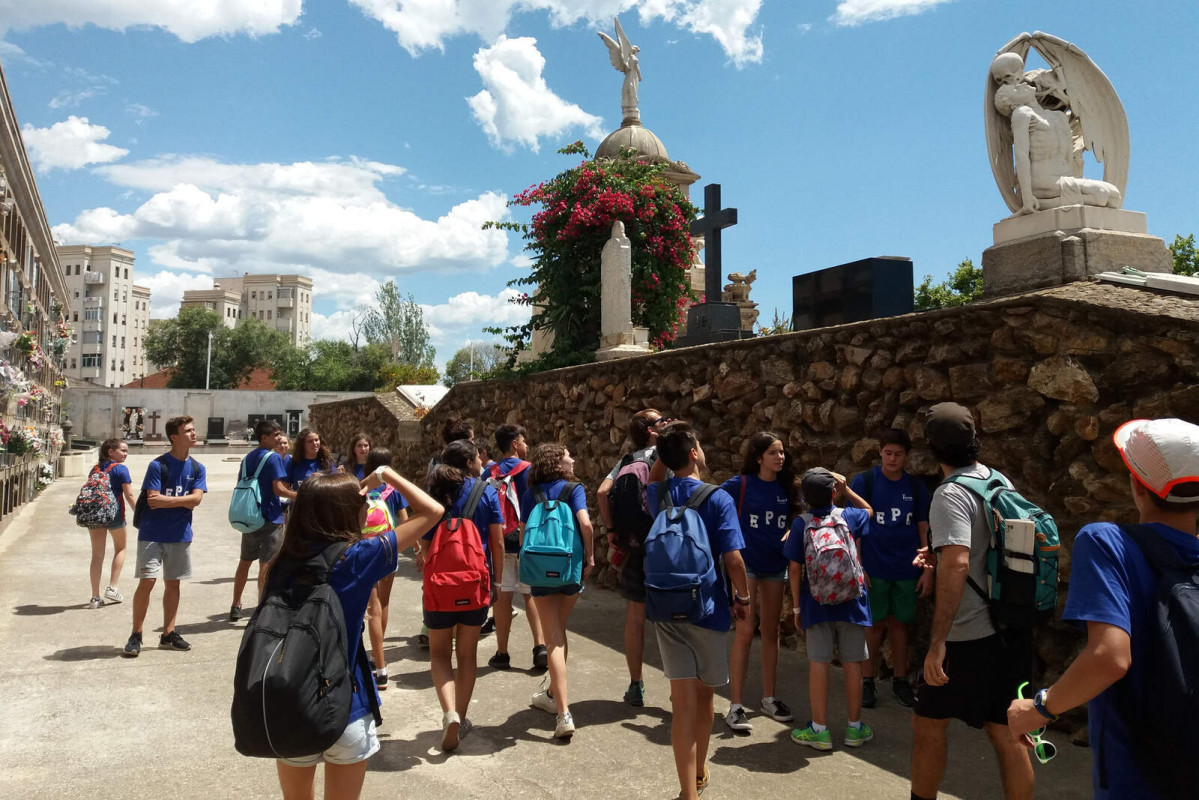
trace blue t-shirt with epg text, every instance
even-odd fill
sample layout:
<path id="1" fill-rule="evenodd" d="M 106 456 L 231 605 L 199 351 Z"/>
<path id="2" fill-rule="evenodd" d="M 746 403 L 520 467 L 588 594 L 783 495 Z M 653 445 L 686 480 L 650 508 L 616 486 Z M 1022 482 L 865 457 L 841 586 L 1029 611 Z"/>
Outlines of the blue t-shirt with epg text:
<path id="1" fill-rule="evenodd" d="M 697 510 L 709 537 L 709 547 L 717 565 L 716 578 L 718 585 L 705 588 L 715 600 L 715 612 L 696 624 L 701 627 L 721 632 L 727 632 L 731 623 L 731 618 L 728 593 L 726 589 L 722 557 L 725 552 L 744 550 L 745 543 L 737 517 L 735 501 L 726 492 L 714 491 Z M 681 507 L 702 484 L 696 477 L 671 478 L 667 481 L 672 502 L 676 508 Z M 658 483 L 651 483 L 646 488 L 647 507 L 657 516 L 659 506 Z"/>
<path id="2" fill-rule="evenodd" d="M 190 458 L 182 461 L 176 459 L 168 453 L 161 459 L 150 461 L 142 486 L 142 491 L 155 491 L 164 496 L 174 497 L 189 496 L 196 488 L 206 493 L 206 471 L 202 464 Z M 182 507 L 160 508 L 146 507 L 139 530 L 138 540 L 165 543 L 192 542 L 192 509 Z"/>
<path id="3" fill-rule="evenodd" d="M 858 598 L 834 605 L 823 605 L 812 596 L 807 576 L 805 571 L 800 590 L 800 603 L 801 623 L 804 630 L 821 623 L 839 621 L 870 627 L 872 623 L 867 591 L 863 591 Z M 795 519 L 784 547 L 784 553 L 788 559 L 802 567 L 805 563 L 804 540 L 805 520 L 802 516 Z M 870 517 L 864 508 L 849 507 L 839 510 L 851 534 L 856 537 L 868 534 Z M 818 516 L 827 516 L 833 509 L 827 508 L 814 509 L 810 512 Z"/>
<path id="4" fill-rule="evenodd" d="M 1146 632 L 1153 623 L 1157 579 L 1155 573 L 1135 541 L 1118 526 L 1111 523 L 1095 523 L 1083 527 L 1075 537 L 1071 555 L 1071 576 L 1063 618 L 1085 628 L 1087 621 L 1118 626 L 1131 637 L 1131 664 L 1127 675 L 1133 685 L 1137 685 L 1147 657 L 1145 650 Z M 1159 796 L 1148 788 L 1134 760 L 1129 731 L 1121 714 L 1120 688 L 1117 684 L 1110 687 L 1089 702 L 1089 740 L 1094 759 L 1093 778 L 1094 798 L 1105 800 L 1133 799 L 1153 800 Z M 1199 537 L 1161 524 L 1152 524 L 1152 529 L 1175 549 L 1185 563 L 1199 563 Z M 1106 789 L 1101 788 L 1100 763 L 1106 775 Z"/>
<path id="5" fill-rule="evenodd" d="M 788 561 L 783 554 L 783 538 L 786 534 L 790 504 L 782 485 L 777 481 L 764 481 L 756 475 L 737 475 L 720 486 L 733 498 L 735 504 L 739 503 L 743 484 L 745 493 L 744 500 L 740 505 L 738 517 L 745 544 L 742 555 L 748 569 L 760 575 L 780 573 L 788 567 Z"/>
<path id="6" fill-rule="evenodd" d="M 258 480 L 261 500 L 261 510 L 266 523 L 279 524 L 283 522 L 283 511 L 280 499 L 274 492 L 274 482 L 278 480 L 287 481 L 282 459 L 275 451 L 259 447 L 247 454 L 239 473 L 249 477 L 254 475 L 265 455 L 268 460 L 262 467 Z"/>
<path id="7" fill-rule="evenodd" d="M 873 496 L 867 498 L 865 475 L 860 473 L 851 480 L 850 487 L 871 505 L 875 515 L 870 524 L 870 535 L 860 541 L 860 551 L 863 568 L 869 577 L 887 580 L 913 580 L 920 577 L 921 569 L 912 565 L 919 545 L 918 523 L 928 521 L 930 495 L 924 482 L 906 473 L 894 482 L 884 476 L 879 466 L 873 469 Z"/>

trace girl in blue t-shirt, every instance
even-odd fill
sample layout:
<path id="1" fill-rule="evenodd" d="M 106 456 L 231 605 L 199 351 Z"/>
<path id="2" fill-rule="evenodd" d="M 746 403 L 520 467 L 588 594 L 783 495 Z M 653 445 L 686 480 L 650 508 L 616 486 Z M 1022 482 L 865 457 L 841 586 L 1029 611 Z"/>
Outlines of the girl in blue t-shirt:
<path id="1" fill-rule="evenodd" d="M 534 694 L 531 703 L 534 707 L 557 715 L 555 738 L 569 739 L 573 735 L 575 728 L 568 704 L 566 664 L 567 622 L 582 589 L 582 582 L 558 587 L 530 587 L 530 597 L 540 618 L 548 654 L 549 687 Z M 593 529 L 587 508 L 585 491 L 581 485 L 576 485 L 569 498 L 559 496 L 568 482 L 574 482 L 573 459 L 565 446 L 558 444 L 542 444 L 533 451 L 529 473 L 529 484 L 520 501 L 521 515 L 520 533 L 522 545 L 526 525 L 533 507 L 537 505 L 536 495 L 539 491 L 547 500 L 561 499 L 568 502 L 575 515 L 579 535 L 582 540 L 584 556 L 583 581 L 594 568 Z"/>
<path id="2" fill-rule="evenodd" d="M 370 641 L 370 650 L 374 665 L 374 678 L 378 689 L 385 690 L 389 684 L 384 651 L 384 641 L 388 618 L 390 598 L 395 576 L 393 572 L 380 580 L 372 592 L 367 612 L 367 629 Z M 397 525 L 408 519 L 408 507 L 401 494 L 387 486 L 381 486 L 369 491 L 367 496 L 370 501 L 382 499 L 388 509 L 391 518 Z M 385 448 L 371 448 L 363 466 L 365 475 L 371 474 L 381 467 L 390 467 L 392 463 L 390 451 Z M 376 536 L 386 532 L 385 530 L 364 531 L 364 536 Z"/>
<path id="3" fill-rule="evenodd" d="M 365 467 L 368 455 L 372 447 L 371 438 L 364 432 L 358 432 L 351 438 L 347 454 L 341 467 L 360 481 L 364 479 L 366 471 Z"/>
<path id="4" fill-rule="evenodd" d="M 489 604 L 480 609 L 451 611 L 423 608 L 424 622 L 428 630 L 432 679 L 443 712 L 442 750 L 452 751 L 471 726 L 467 714 L 477 674 L 477 648 L 482 626 L 488 616 Z M 427 486 L 430 495 L 448 509 L 450 517 L 461 518 L 468 498 L 481 478 L 482 464 L 476 445 L 468 439 L 449 443 L 441 455 L 441 462 L 430 474 Z M 479 542 L 491 568 L 490 589 L 493 597 L 503 567 L 503 518 L 496 489 L 487 485 L 471 518 L 479 536 Z M 440 526 L 435 526 L 422 537 L 420 545 L 423 554 L 429 551 Z M 452 661 L 456 646 L 458 670 L 455 674 Z M 425 581 L 434 579 L 425 563 Z"/>
<path id="5" fill-rule="evenodd" d="M 788 722 L 794 717 L 788 706 L 774 696 L 779 652 L 778 632 L 787 577 L 788 560 L 783 554 L 783 542 L 790 520 L 799 510 L 798 492 L 790 457 L 779 437 L 771 432 L 760 432 L 749 438 L 746 456 L 740 474 L 721 485 L 736 501 L 740 525 L 745 543 L 742 555 L 746 566 L 751 611 L 745 619 L 737 620 L 730 664 L 730 709 L 725 719 L 727 727 L 739 731 L 753 730 L 742 704 L 742 691 L 756 625 L 755 610 L 758 614 L 762 641 L 762 712 L 778 721 Z"/>
<path id="6" fill-rule="evenodd" d="M 373 488 L 385 483 L 405 497 L 413 514 L 393 530 L 371 538 L 362 538 L 361 529 L 365 522 L 367 506 L 361 484 L 345 474 L 319 475 L 301 486 L 288 522 L 280 552 L 267 571 L 266 594 L 274 590 L 273 572 L 282 564 L 307 561 L 338 540 L 352 542 L 329 574 L 329 583 L 338 596 L 346 622 L 348 663 L 359 664 L 357 656 L 361 643 L 361 623 L 374 583 L 396 569 L 398 549 L 409 545 L 440 518 L 445 508 L 393 470 L 385 467 L 381 475 L 369 474 L 366 486 Z M 379 702 L 372 680 L 356 665 L 357 677 L 350 703 L 349 722 L 342 737 L 326 751 L 303 757 L 277 760 L 277 772 L 284 797 L 312 797 L 316 766 L 325 760 L 325 797 L 359 798 L 366 771 L 366 760 L 380 748 L 372 708 Z"/>
<path id="7" fill-rule="evenodd" d="M 297 437 L 292 448 L 292 461 L 288 469 L 288 480 L 296 490 L 311 475 L 318 472 L 333 473 L 336 469 L 330 450 L 322 441 L 319 433 L 311 428 L 304 428 Z"/>
<path id="8" fill-rule="evenodd" d="M 104 606 L 105 602 L 119 603 L 124 599 L 117 586 L 125 559 L 126 543 L 126 509 L 132 509 L 135 503 L 130 473 L 124 463 L 128 454 L 128 445 L 120 439 L 111 438 L 102 442 L 99 448 L 99 462 L 94 468 L 107 473 L 112 491 L 118 502 L 118 515 L 109 528 L 88 529 L 91 542 L 90 580 L 91 584 L 91 598 L 88 604 L 89 610 Z M 106 551 L 107 538 L 110 534 L 113 541 L 114 551 L 110 567 L 110 579 L 102 597 L 100 591 L 100 583 Z"/>

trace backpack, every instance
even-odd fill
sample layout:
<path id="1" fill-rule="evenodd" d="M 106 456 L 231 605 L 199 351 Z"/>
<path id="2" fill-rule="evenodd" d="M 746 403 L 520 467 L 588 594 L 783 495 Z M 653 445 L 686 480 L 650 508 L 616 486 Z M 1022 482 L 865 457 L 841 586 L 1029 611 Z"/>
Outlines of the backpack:
<path id="1" fill-rule="evenodd" d="M 367 494 L 368 506 L 366 522 L 362 529 L 363 537 L 373 537 L 394 529 L 395 525 L 395 519 L 387 500 L 395 490 L 388 484 L 378 493 L 372 492 Z"/>
<path id="2" fill-rule="evenodd" d="M 1174 549 L 1148 525 L 1120 526 L 1138 545 L 1157 577 L 1157 587 L 1150 623 L 1144 632 L 1138 655 L 1145 657 L 1145 663 L 1138 666 L 1140 682 L 1134 685 L 1128 677 L 1119 682 L 1122 712 L 1128 728 L 1131 749 L 1143 777 L 1163 799 L 1199 797 L 1199 732 L 1194 723 L 1199 717 L 1199 693 L 1195 688 L 1199 672 L 1199 563 L 1185 564 Z M 1167 737 L 1161 731 L 1171 731 Z"/>
<path id="3" fill-rule="evenodd" d="M 503 520 L 503 527 L 505 552 L 517 552 L 520 548 L 519 526 L 520 522 L 520 499 L 517 495 L 514 480 L 516 476 L 531 467 L 531 462 L 521 460 L 507 473 L 503 472 L 497 462 L 490 469 L 490 483 L 498 493 Z"/>
<path id="4" fill-rule="evenodd" d="M 137 498 L 130 523 L 136 528 L 140 528 L 142 519 L 146 511 L 149 507 L 147 490 L 142 489 Z M 168 454 L 165 454 L 154 459 L 151 463 L 158 462 L 160 471 L 165 468 Z M 198 462 L 189 456 L 187 464 L 193 475 L 198 471 Z"/>
<path id="5" fill-rule="evenodd" d="M 674 507 L 670 494 L 668 480 L 657 484 L 658 513 L 645 540 L 645 555 L 646 619 L 657 622 L 682 622 L 697 623 L 715 612 L 715 597 L 712 589 L 720 584 L 715 557 L 711 550 L 709 536 L 698 509 L 718 487 L 704 483 L 697 487 L 682 508 Z"/>
<path id="6" fill-rule="evenodd" d="M 581 583 L 583 567 L 583 550 L 581 537 L 577 531 L 575 516 L 568 500 L 579 483 L 566 482 L 556 500 L 550 500 L 538 489 L 533 493 L 537 504 L 532 509 L 525 527 L 523 544 L 519 556 L 519 581 L 530 586 L 551 588 Z"/>
<path id="7" fill-rule="evenodd" d="M 448 510 L 434 532 L 423 570 L 423 603 L 425 611 L 440 612 L 472 611 L 488 607 L 490 603 L 490 575 L 480 533 L 472 518 L 489 483 L 478 479 L 468 495 L 460 517 L 451 517 Z"/>
<path id="8" fill-rule="evenodd" d="M 654 518 L 648 510 L 645 494 L 651 468 L 649 460 L 636 458 L 634 453 L 629 453 L 622 458 L 617 476 L 609 493 L 609 504 L 616 544 L 625 550 L 642 550 L 645 540 L 654 522 Z"/>
<path id="9" fill-rule="evenodd" d="M 116 521 L 120 513 L 120 507 L 116 496 L 112 489 L 109 473 L 118 463 L 114 462 L 102 471 L 98 464 L 93 467 L 77 496 L 75 503 L 68 511 L 76 516 L 77 525 L 91 529 L 108 528 Z"/>
<path id="10" fill-rule="evenodd" d="M 262 495 L 259 479 L 260 473 L 272 454 L 270 450 L 264 452 L 253 475 L 249 477 L 247 468 L 248 454 L 242 461 L 239 471 L 239 478 L 233 490 L 228 513 L 228 520 L 232 527 L 242 533 L 250 533 L 260 530 L 266 523 L 262 510 Z"/>
<path id="11" fill-rule="evenodd" d="M 1012 489 L 998 471 L 992 470 L 986 479 L 960 475 L 948 477 L 945 481 L 963 486 L 981 498 L 991 533 L 991 541 L 987 556 L 988 586 L 986 591 L 971 577 L 967 583 L 988 603 L 993 621 L 1004 627 L 1026 629 L 1051 619 L 1057 606 L 1059 535 L 1053 517 Z"/>
<path id="12" fill-rule="evenodd" d="M 341 737 L 349 721 L 352 694 L 358 680 L 354 672 L 355 663 L 369 674 L 365 651 L 360 643 L 353 665 L 348 659 L 346 626 L 341 602 L 327 579 L 350 544 L 344 540 L 330 545 L 322 553 L 304 562 L 281 558 L 272 567 L 263 596 L 243 635 L 236 662 L 231 716 L 236 750 L 247 757 L 292 758 L 324 752 Z M 377 724 L 381 722 L 374 690 L 366 691 Z"/>
<path id="13" fill-rule="evenodd" d="M 801 515 L 804 522 L 804 547 L 805 569 L 811 594 L 821 605 L 835 605 L 854 600 L 863 594 L 865 587 L 865 574 L 861 564 L 855 540 L 839 510 L 835 508 L 828 515 L 819 516 L 808 513 Z"/>

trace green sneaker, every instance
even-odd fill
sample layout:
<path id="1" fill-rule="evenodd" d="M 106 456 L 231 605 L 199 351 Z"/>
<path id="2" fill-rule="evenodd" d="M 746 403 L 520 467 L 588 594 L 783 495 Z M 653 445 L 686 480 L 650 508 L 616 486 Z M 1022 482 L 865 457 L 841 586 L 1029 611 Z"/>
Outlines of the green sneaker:
<path id="1" fill-rule="evenodd" d="M 806 728 L 793 730 L 790 735 L 793 743 L 806 746 L 823 751 L 831 751 L 833 747 L 830 729 L 826 729 L 817 733 L 810 724 Z"/>
<path id="2" fill-rule="evenodd" d="M 624 700 L 628 705 L 636 707 L 644 707 L 644 681 L 632 681 L 624 694 Z"/>
<path id="3" fill-rule="evenodd" d="M 859 747 L 869 741 L 873 738 L 873 731 L 869 726 L 863 723 L 859 729 L 851 726 L 847 727 L 845 735 L 844 744 L 850 747 Z"/>

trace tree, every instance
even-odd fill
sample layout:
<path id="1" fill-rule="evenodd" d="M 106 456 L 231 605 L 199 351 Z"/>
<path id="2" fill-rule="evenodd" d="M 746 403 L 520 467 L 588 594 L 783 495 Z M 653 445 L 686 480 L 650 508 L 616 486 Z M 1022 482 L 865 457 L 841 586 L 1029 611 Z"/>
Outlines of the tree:
<path id="1" fill-rule="evenodd" d="M 763 325 L 759 323 L 756 332 L 758 336 L 767 336 L 784 334 L 792 331 L 791 317 L 780 313 L 777 307 L 773 311 L 773 319 L 769 325 Z"/>
<path id="2" fill-rule="evenodd" d="M 447 364 L 445 375 L 442 381 L 446 386 L 451 387 L 459 382 L 478 379 L 490 373 L 502 364 L 508 356 L 505 349 L 493 343 L 473 342 L 457 351 Z"/>
<path id="3" fill-rule="evenodd" d="M 196 307 L 181 309 L 176 318 L 166 320 L 148 330 L 145 337 L 146 356 L 148 361 L 170 371 L 168 386 L 172 388 L 204 388 L 208 365 L 209 334 L 212 333 L 211 378 L 208 386 L 213 389 L 233 389 L 242 385 L 256 367 L 271 363 L 278 353 L 292 347 L 286 336 L 256 319 L 243 320 L 236 330 L 226 328 L 219 313 Z"/>
<path id="4" fill-rule="evenodd" d="M 1185 276 L 1194 276 L 1199 273 L 1199 255 L 1196 251 L 1195 238 L 1193 233 L 1184 238 L 1180 235 L 1176 235 L 1175 239 L 1169 247 L 1173 255 L 1173 273 Z"/>
<path id="5" fill-rule="evenodd" d="M 423 318 L 423 312 L 410 293 L 405 299 L 393 279 L 389 280 L 376 291 L 376 306 L 366 310 L 361 329 L 368 343 L 391 347 L 396 363 L 417 366 L 432 366 L 436 351 L 429 343 L 429 329 Z"/>
<path id="6" fill-rule="evenodd" d="M 914 292 L 914 310 L 921 311 L 958 306 L 972 302 L 981 298 L 983 290 L 983 270 L 974 266 L 971 259 L 967 258 L 961 262 L 947 280 L 934 286 L 932 282 L 932 275 L 926 275 L 921 285 Z"/>
<path id="7" fill-rule="evenodd" d="M 271 364 L 273 381 L 279 390 L 334 391 L 391 391 L 397 385 L 410 383 L 423 384 L 436 383 L 440 375 L 434 366 L 397 365 L 392 361 L 390 348 L 379 343 L 356 348 L 351 342 L 332 340 L 316 340 L 306 347 L 280 351 Z"/>

